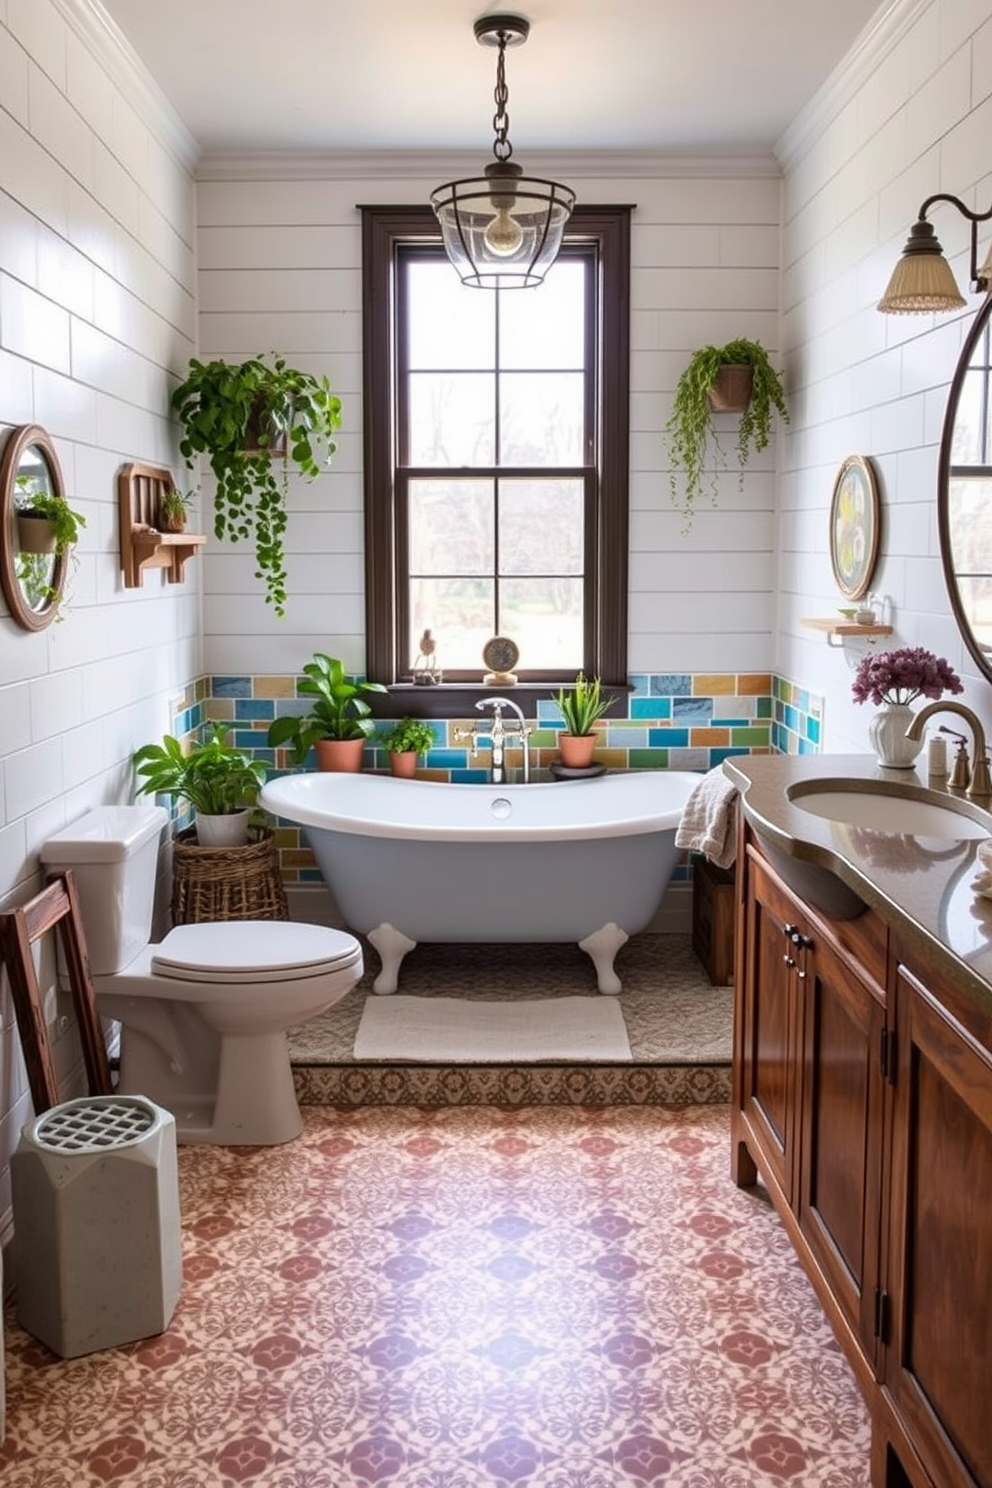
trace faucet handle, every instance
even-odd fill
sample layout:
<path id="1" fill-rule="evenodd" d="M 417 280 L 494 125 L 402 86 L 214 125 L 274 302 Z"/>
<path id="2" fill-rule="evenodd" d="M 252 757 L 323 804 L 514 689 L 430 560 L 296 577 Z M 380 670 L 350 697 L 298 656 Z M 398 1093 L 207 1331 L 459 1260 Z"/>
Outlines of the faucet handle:
<path id="1" fill-rule="evenodd" d="M 971 768 L 967 745 L 966 736 L 944 725 L 939 725 L 939 732 L 948 734 L 958 740 L 952 771 L 948 781 L 948 789 L 968 789 L 971 778 Z"/>

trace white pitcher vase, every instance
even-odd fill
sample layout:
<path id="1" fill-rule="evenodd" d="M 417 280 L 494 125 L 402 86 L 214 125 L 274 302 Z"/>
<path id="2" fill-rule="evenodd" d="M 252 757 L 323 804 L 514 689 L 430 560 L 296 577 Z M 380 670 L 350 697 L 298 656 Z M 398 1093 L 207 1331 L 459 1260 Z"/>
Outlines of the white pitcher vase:
<path id="1" fill-rule="evenodd" d="M 907 704 L 886 703 L 871 718 L 868 728 L 869 738 L 876 752 L 878 765 L 888 768 L 912 768 L 925 742 L 907 739 L 906 734 L 914 719 L 914 710 Z"/>

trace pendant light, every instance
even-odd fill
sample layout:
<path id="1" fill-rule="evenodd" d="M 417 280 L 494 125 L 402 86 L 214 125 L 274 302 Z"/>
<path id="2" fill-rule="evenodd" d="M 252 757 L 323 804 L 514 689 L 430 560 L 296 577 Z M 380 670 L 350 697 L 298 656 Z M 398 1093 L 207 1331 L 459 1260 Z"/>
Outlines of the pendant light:
<path id="1" fill-rule="evenodd" d="M 885 292 L 877 307 L 882 313 L 938 313 L 963 308 L 966 303 L 960 292 L 932 225 L 926 218 L 927 211 L 937 202 L 949 202 L 970 221 L 971 243 L 970 273 L 973 291 L 985 293 L 989 290 L 992 267 L 992 249 L 980 270 L 977 264 L 977 223 L 992 219 L 992 208 L 983 213 L 972 212 L 957 196 L 941 193 L 927 198 L 921 206 L 900 259 L 897 263 Z"/>
<path id="2" fill-rule="evenodd" d="M 523 44 L 529 35 L 529 21 L 516 15 L 490 15 L 479 18 L 474 25 L 476 40 L 482 45 L 498 48 L 495 100 L 493 162 L 485 168 L 483 177 L 451 181 L 432 192 L 431 203 L 440 225 L 446 254 L 466 285 L 484 288 L 532 287 L 540 284 L 560 249 L 563 233 L 576 199 L 570 188 L 547 180 L 524 177 L 522 168 L 511 160 L 512 148 L 509 138 L 508 90 L 505 79 L 505 54 L 507 47 Z"/>

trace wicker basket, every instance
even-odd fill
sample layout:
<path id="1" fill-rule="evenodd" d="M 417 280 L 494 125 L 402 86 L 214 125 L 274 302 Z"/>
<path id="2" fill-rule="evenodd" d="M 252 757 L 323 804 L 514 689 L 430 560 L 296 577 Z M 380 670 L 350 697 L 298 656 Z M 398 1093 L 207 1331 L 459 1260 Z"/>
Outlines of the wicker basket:
<path id="1" fill-rule="evenodd" d="M 172 915 L 174 925 L 212 921 L 249 920 L 285 920 L 290 917 L 272 830 L 261 828 L 251 830 L 249 844 L 236 847 L 199 847 L 194 828 L 176 835 L 173 845 Z"/>

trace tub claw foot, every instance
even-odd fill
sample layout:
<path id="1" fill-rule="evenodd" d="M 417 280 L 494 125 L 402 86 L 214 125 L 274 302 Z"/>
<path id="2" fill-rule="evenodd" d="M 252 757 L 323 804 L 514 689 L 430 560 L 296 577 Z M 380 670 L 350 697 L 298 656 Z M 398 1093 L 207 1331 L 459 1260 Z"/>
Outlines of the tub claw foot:
<path id="1" fill-rule="evenodd" d="M 613 967 L 615 955 L 628 939 L 628 934 L 614 922 L 609 922 L 579 942 L 579 947 L 589 955 L 596 969 L 599 993 L 607 995 L 617 995 L 621 990 L 621 982 Z"/>
<path id="2" fill-rule="evenodd" d="M 387 922 L 383 922 L 368 933 L 368 939 L 381 958 L 381 969 L 373 984 L 373 991 L 378 994 L 396 993 L 400 966 L 407 953 L 416 947 L 417 942 Z"/>

